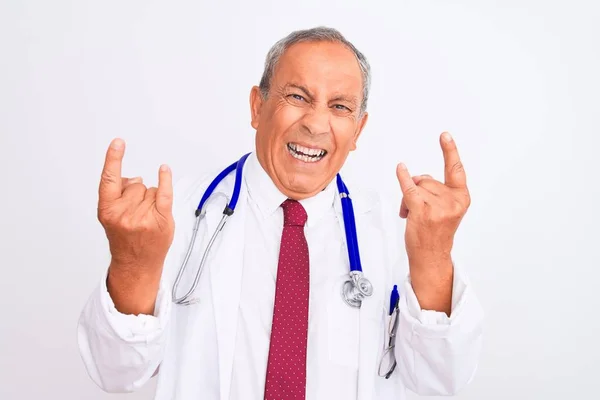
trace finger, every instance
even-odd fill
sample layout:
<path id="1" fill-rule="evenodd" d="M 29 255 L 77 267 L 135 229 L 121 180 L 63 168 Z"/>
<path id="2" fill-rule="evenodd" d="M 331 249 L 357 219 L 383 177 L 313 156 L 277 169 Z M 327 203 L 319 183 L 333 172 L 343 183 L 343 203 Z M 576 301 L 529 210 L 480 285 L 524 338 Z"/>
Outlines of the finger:
<path id="1" fill-rule="evenodd" d="M 141 217 L 147 215 L 150 210 L 155 206 L 156 194 L 159 189 L 155 187 L 151 187 L 146 190 L 142 201 L 137 208 L 136 213 Z"/>
<path id="2" fill-rule="evenodd" d="M 122 199 L 132 207 L 134 208 L 138 206 L 144 199 L 147 189 L 145 185 L 141 183 L 136 183 L 128 185 L 123 191 Z"/>
<path id="3" fill-rule="evenodd" d="M 444 132 L 440 138 L 440 142 L 443 152 L 445 167 L 445 182 L 449 187 L 462 188 L 466 187 L 466 176 L 457 148 L 456 144 L 452 137 L 448 132 Z"/>
<path id="4" fill-rule="evenodd" d="M 401 203 L 400 210 L 400 217 L 404 219 L 405 218 L 407 218 L 409 212 L 408 208 L 405 203 L 404 199 L 403 198 Z"/>
<path id="5" fill-rule="evenodd" d="M 418 187 L 413 180 L 404 164 L 400 163 L 397 167 L 396 171 L 398 180 L 403 194 L 403 201 L 406 205 L 409 210 L 415 207 L 421 206 L 423 202 L 419 195 Z"/>
<path id="6" fill-rule="evenodd" d="M 116 200 L 121 197 L 122 192 L 121 181 L 121 175 L 122 161 L 125 150 L 125 144 L 123 140 L 117 138 L 112 141 L 108 149 L 105 157 L 105 161 L 101 176 L 99 188 L 99 198 L 100 202 Z"/>
<path id="7" fill-rule="evenodd" d="M 151 187 L 147 189 L 144 196 L 144 202 L 149 202 L 151 203 L 155 201 L 156 199 L 156 194 L 158 190 L 158 188 L 156 187 Z"/>
<path id="8" fill-rule="evenodd" d="M 170 168 L 166 165 L 161 165 L 159 172 L 159 180 L 158 189 L 156 193 L 156 205 L 158 212 L 165 216 L 171 213 L 173 198 L 172 175 Z"/>
<path id="9" fill-rule="evenodd" d="M 401 203 L 400 210 L 400 217 L 403 218 L 407 218 L 409 211 L 403 198 Z M 418 185 L 423 179 L 434 179 L 429 175 L 420 175 L 416 176 L 412 177 L 414 183 Z"/>
<path id="10" fill-rule="evenodd" d="M 129 178 L 123 177 L 121 180 L 121 186 L 123 191 L 126 187 L 127 187 L 132 184 L 139 183 L 143 183 L 143 179 L 141 177 L 137 177 Z"/>
<path id="11" fill-rule="evenodd" d="M 419 185 L 419 183 L 425 179 L 433 179 L 433 177 L 425 174 L 426 175 L 421 175 L 413 176 L 413 178 L 412 178 L 415 184 Z"/>
<path id="12" fill-rule="evenodd" d="M 438 196 L 444 193 L 444 191 L 448 189 L 444 184 L 434 179 L 422 179 L 416 184 L 421 188 L 434 195 Z"/>

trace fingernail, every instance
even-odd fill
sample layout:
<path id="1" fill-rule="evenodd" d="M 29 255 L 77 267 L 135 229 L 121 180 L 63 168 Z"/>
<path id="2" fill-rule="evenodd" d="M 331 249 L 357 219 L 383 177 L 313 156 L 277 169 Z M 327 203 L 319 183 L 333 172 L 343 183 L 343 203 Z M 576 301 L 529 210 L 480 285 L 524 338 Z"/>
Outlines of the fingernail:
<path id="1" fill-rule="evenodd" d="M 168 166 L 169 165 L 164 164 L 162 166 L 161 164 L 160 171 L 163 172 L 168 172 L 170 170 Z"/>
<path id="2" fill-rule="evenodd" d="M 442 135 L 443 140 L 446 142 L 450 142 L 452 141 L 452 137 L 448 132 L 444 132 Z"/>
<path id="3" fill-rule="evenodd" d="M 116 150 L 120 150 L 123 149 L 124 145 L 124 144 L 123 140 L 119 139 L 112 140 L 111 147 Z"/>
<path id="4" fill-rule="evenodd" d="M 142 182 L 142 177 L 132 177 L 134 178 L 130 178 L 129 181 L 130 183 L 135 182 L 135 183 L 140 182 Z"/>
<path id="5" fill-rule="evenodd" d="M 404 163 L 400 163 L 399 165 L 400 169 L 405 170 L 407 170 L 407 168 L 405 164 Z"/>

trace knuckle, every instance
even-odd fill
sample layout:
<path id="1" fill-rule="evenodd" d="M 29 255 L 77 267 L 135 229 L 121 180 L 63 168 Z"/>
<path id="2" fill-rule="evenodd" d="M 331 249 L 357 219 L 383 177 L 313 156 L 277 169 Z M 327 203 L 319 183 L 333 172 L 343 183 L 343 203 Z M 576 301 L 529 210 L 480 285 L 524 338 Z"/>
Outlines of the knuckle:
<path id="1" fill-rule="evenodd" d="M 469 208 L 471 204 L 471 197 L 468 191 L 465 194 L 465 208 Z"/>
<path id="2" fill-rule="evenodd" d="M 145 195 L 146 198 L 152 197 L 153 198 L 160 197 L 160 193 L 157 188 L 153 187 L 148 189 Z"/>
<path id="3" fill-rule="evenodd" d="M 137 182 L 133 184 L 132 183 L 131 188 L 137 191 L 143 192 L 147 190 L 146 185 L 140 182 Z"/>
<path id="4" fill-rule="evenodd" d="M 142 221 L 139 228 L 141 232 L 147 233 L 152 232 L 156 230 L 156 223 L 149 218 L 146 218 L 142 220 Z"/>
<path id="5" fill-rule="evenodd" d="M 125 216 L 119 220 L 119 230 L 120 230 L 127 233 L 131 233 L 136 231 L 136 224 L 132 217 L 127 216 Z"/>
<path id="6" fill-rule="evenodd" d="M 460 216 L 463 214 L 464 210 L 464 208 L 462 204 L 458 201 L 454 201 L 452 204 L 452 214 L 451 212 L 452 217 L 459 216 Z"/>
<path id="7" fill-rule="evenodd" d="M 131 232 L 133 232 L 139 234 L 146 234 L 150 233 L 154 231 L 154 227 L 150 220 L 148 218 L 144 218 L 136 222 L 131 226 Z"/>
<path id="8" fill-rule="evenodd" d="M 425 188 L 433 186 L 433 182 L 430 180 L 426 179 L 422 179 L 415 185 L 419 187 Z"/>
<path id="9" fill-rule="evenodd" d="M 462 162 L 460 161 L 458 161 L 451 165 L 451 172 L 455 174 L 464 172 L 464 167 Z"/>
<path id="10" fill-rule="evenodd" d="M 106 206 L 102 205 L 99 205 L 97 209 L 97 218 L 103 226 L 109 226 L 114 225 L 116 214 L 113 207 Z"/>
<path id="11" fill-rule="evenodd" d="M 101 182 L 108 184 L 116 184 L 117 182 L 117 178 L 114 174 L 107 170 L 106 170 L 102 172 L 101 177 Z"/>
<path id="12" fill-rule="evenodd" d="M 449 204 L 432 209 L 429 217 L 431 224 L 439 224 L 454 223 L 460 220 L 464 213 L 464 208 L 458 201 L 454 201 Z"/>
<path id="13" fill-rule="evenodd" d="M 130 195 L 138 196 L 141 194 L 145 193 L 146 189 L 146 186 L 142 183 L 134 183 L 129 185 L 123 190 L 123 194 Z"/>
<path id="14" fill-rule="evenodd" d="M 417 194 L 417 185 L 411 185 L 406 189 L 405 194 L 411 196 Z"/>
<path id="15" fill-rule="evenodd" d="M 124 216 L 120 219 L 118 229 L 122 232 L 126 234 L 138 234 L 144 232 L 145 228 L 143 224 L 143 220 L 141 220 L 133 214 L 129 214 Z"/>
<path id="16" fill-rule="evenodd" d="M 441 208 L 436 208 L 435 211 L 430 214 L 430 219 L 432 223 L 438 224 L 443 222 L 446 221 L 447 217 L 447 213 L 445 209 Z"/>
<path id="17" fill-rule="evenodd" d="M 158 193 L 157 192 L 156 197 L 160 199 L 161 201 L 166 202 L 171 200 L 171 196 L 168 194 L 162 193 Z"/>
<path id="18" fill-rule="evenodd" d="M 103 227 L 109 224 L 109 219 L 106 212 L 105 212 L 100 208 L 98 208 L 97 211 L 97 218 Z"/>

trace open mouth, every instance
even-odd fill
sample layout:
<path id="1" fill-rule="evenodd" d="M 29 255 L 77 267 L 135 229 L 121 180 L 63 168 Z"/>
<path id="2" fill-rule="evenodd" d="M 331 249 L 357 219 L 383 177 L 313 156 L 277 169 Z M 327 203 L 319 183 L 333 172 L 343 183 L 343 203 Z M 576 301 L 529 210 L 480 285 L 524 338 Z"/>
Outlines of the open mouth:
<path id="1" fill-rule="evenodd" d="M 317 162 L 324 158 L 328 151 L 321 149 L 312 149 L 293 143 L 288 143 L 287 148 L 290 154 L 295 158 L 302 161 L 310 163 L 311 162 Z"/>

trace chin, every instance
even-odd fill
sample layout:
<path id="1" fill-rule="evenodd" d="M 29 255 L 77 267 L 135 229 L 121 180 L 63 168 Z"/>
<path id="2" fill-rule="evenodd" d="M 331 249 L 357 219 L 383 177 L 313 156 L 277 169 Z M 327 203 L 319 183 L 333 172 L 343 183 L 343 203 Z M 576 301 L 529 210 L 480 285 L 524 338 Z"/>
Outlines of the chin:
<path id="1" fill-rule="evenodd" d="M 314 170 L 309 170 L 293 167 L 288 164 L 284 170 L 284 176 L 282 176 L 282 183 L 288 195 L 292 193 L 296 196 L 310 197 L 318 193 L 326 188 L 330 181 L 329 176 L 323 172 Z"/>
<path id="2" fill-rule="evenodd" d="M 311 148 L 292 143 L 287 143 L 283 146 L 283 151 L 279 151 L 274 154 L 272 167 L 273 166 L 280 190 L 288 197 L 299 199 L 309 197 L 314 195 L 325 189 L 335 175 L 331 171 L 333 167 L 332 163 L 334 152 L 326 149 Z"/>
<path id="3" fill-rule="evenodd" d="M 303 195 L 310 196 L 315 194 L 323 190 L 326 185 L 324 184 L 315 183 L 314 178 L 309 181 L 308 179 L 302 179 L 299 181 L 294 181 L 293 184 L 289 185 L 286 189 L 291 192 Z"/>

